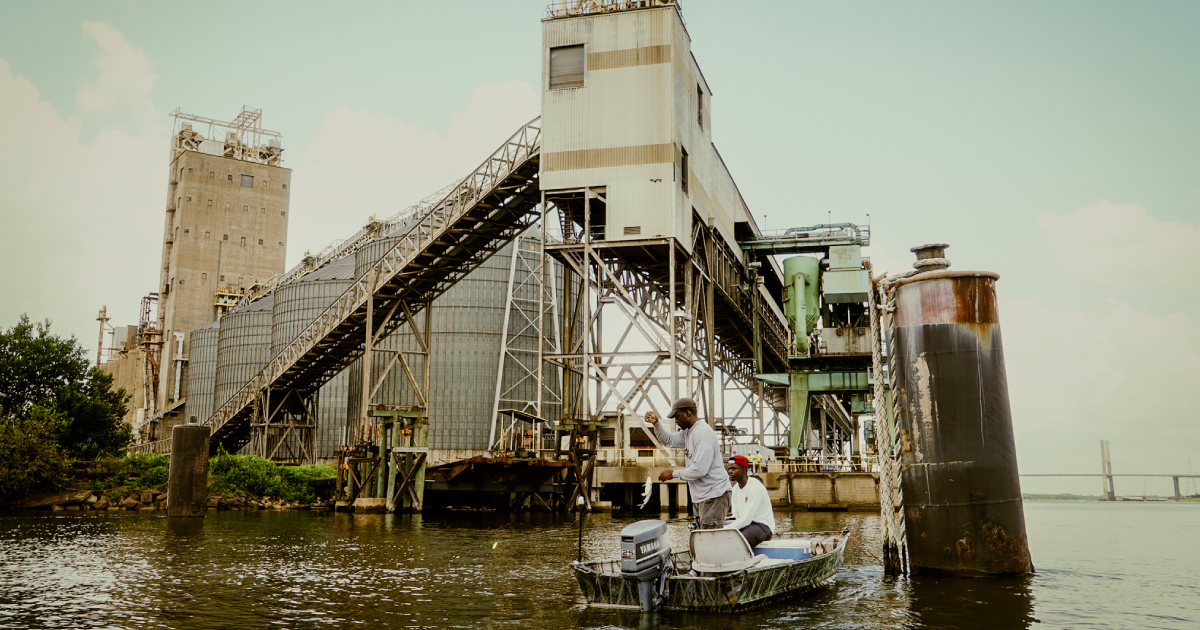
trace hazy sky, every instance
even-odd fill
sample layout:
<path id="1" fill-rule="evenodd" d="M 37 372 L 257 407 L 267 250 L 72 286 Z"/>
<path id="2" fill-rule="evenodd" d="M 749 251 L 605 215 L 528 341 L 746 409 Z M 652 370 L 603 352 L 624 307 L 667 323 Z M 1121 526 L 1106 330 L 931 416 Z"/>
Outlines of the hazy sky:
<path id="1" fill-rule="evenodd" d="M 904 271 L 913 245 L 948 241 L 954 268 L 996 270 L 1017 440 L 1022 472 L 1096 472 L 1100 439 L 1110 439 L 1116 472 L 1200 472 L 1200 329 L 1200 2 L 1166 2 L 742 2 L 685 0 L 684 13 L 697 59 L 713 91 L 713 137 L 751 209 L 768 229 L 871 217 L 875 267 Z M 135 323 L 138 299 L 157 285 L 172 109 L 229 120 L 245 105 L 263 109 L 265 127 L 283 132 L 286 166 L 294 169 L 288 263 L 354 231 L 372 214 L 390 215 L 471 169 L 522 123 L 538 114 L 541 0 L 326 4 L 279 2 L 123 2 L 0 3 L 0 264 L 0 326 L 9 327 L 24 312 L 95 348 L 97 310 L 105 303 L 115 325 Z M 1026 491 L 1099 492 L 1099 481 L 1024 480 Z M 1141 494 L 1143 481 L 1118 481 L 1118 494 Z M 1149 492 L 1168 493 L 1168 480 L 1148 482 Z"/>

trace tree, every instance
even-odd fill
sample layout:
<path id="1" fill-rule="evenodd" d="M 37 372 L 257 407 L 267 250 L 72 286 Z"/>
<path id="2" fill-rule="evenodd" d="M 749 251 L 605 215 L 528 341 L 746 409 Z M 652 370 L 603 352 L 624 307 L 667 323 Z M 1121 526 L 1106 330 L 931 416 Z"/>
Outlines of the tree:
<path id="1" fill-rule="evenodd" d="M 62 449 L 58 444 L 59 435 L 67 423 L 61 414 L 36 405 L 21 417 L 5 415 L 4 410 L 0 408 L 0 506 L 15 504 L 32 492 L 61 486 L 66 480 L 68 464 Z"/>
<path id="2" fill-rule="evenodd" d="M 117 454 L 132 442 L 132 429 L 122 421 L 130 396 L 123 388 L 112 389 L 113 377 L 92 366 L 83 349 L 74 338 L 64 339 L 51 334 L 49 320 L 33 324 L 24 314 L 16 326 L 0 333 L 0 405 L 13 419 L 29 418 L 36 407 L 62 419 L 55 432 L 58 444 L 68 456 L 85 459 Z"/>

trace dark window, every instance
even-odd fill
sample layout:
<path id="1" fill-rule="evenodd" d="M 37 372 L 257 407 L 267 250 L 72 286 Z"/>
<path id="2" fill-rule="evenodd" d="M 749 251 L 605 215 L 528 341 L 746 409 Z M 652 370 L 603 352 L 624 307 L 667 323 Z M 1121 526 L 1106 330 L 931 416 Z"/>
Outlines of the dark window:
<path id="1" fill-rule="evenodd" d="M 189 167 L 187 170 L 188 174 L 194 174 L 194 169 L 193 167 Z"/>
<path id="2" fill-rule="evenodd" d="M 258 239 L 258 244 L 259 246 L 263 245 L 263 239 Z"/>
<path id="3" fill-rule="evenodd" d="M 282 210 L 280 212 L 281 217 L 282 216 L 286 216 L 286 211 Z"/>
<path id="4" fill-rule="evenodd" d="M 233 181 L 233 177 L 232 174 L 228 174 L 227 177 L 227 181 L 231 182 Z"/>
<path id="5" fill-rule="evenodd" d="M 248 205 L 243 205 L 243 212 L 248 212 Z"/>
<path id="6" fill-rule="evenodd" d="M 253 187 L 253 182 L 254 178 L 250 175 L 241 175 L 241 187 Z"/>
<path id="7" fill-rule="evenodd" d="M 684 193 L 687 193 L 689 188 L 689 157 L 687 151 L 681 147 L 681 186 Z"/>
<path id="8" fill-rule="evenodd" d="M 585 68 L 586 58 L 583 45 L 575 45 L 549 48 L 549 89 L 557 89 L 578 88 L 584 86 Z"/>
<path id="9" fill-rule="evenodd" d="M 228 239 L 228 234 L 224 234 L 222 240 L 227 241 Z"/>
<path id="10" fill-rule="evenodd" d="M 246 243 L 246 241 L 245 237 L 241 237 L 240 245 L 244 247 Z"/>
<path id="11" fill-rule="evenodd" d="M 224 282 L 225 281 L 225 277 L 224 275 L 220 275 L 220 282 Z"/>
<path id="12" fill-rule="evenodd" d="M 265 207 L 261 207 L 263 208 L 260 208 L 260 215 L 264 215 L 266 210 Z"/>
<path id="13" fill-rule="evenodd" d="M 697 102 L 698 124 L 702 130 L 704 126 L 704 92 L 702 86 L 697 85 Z"/>
<path id="14" fill-rule="evenodd" d="M 210 178 L 215 178 L 215 172 L 210 172 Z"/>
<path id="15" fill-rule="evenodd" d="M 288 185 L 289 184 L 285 183 L 281 185 L 283 190 L 287 190 L 288 189 Z"/>
<path id="16" fill-rule="evenodd" d="M 192 196 L 186 196 L 186 201 L 188 202 L 192 202 Z"/>
<path id="17" fill-rule="evenodd" d="M 183 231 L 183 233 L 185 236 L 190 234 L 190 229 L 188 228 L 184 228 Z"/>
<path id="18" fill-rule="evenodd" d="M 278 245 L 280 248 L 284 247 L 284 242 L 279 240 Z"/>

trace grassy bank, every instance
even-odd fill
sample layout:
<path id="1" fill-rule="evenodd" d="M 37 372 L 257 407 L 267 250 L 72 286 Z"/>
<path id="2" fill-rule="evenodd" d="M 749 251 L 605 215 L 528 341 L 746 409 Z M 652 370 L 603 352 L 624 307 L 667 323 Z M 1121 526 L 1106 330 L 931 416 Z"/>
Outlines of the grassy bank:
<path id="1" fill-rule="evenodd" d="M 93 462 L 77 462 L 73 464 L 72 473 L 64 488 L 29 495 L 23 503 L 26 507 L 74 510 L 164 510 L 169 473 L 169 458 L 163 455 L 136 454 Z M 283 466 L 262 458 L 246 455 L 231 455 L 223 451 L 209 460 L 209 506 L 216 508 L 275 508 L 305 506 L 318 502 L 311 482 L 335 477 L 334 468 L 327 466 Z"/>

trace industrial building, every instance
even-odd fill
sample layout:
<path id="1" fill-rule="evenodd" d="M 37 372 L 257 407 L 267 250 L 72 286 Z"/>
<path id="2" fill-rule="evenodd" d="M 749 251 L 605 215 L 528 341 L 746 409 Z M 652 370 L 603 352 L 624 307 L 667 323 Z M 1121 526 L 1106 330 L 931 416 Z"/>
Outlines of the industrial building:
<path id="1" fill-rule="evenodd" d="M 414 207 L 365 228 L 267 282 L 229 284 L 230 300 L 211 311 L 218 322 L 190 320 L 185 416 L 212 427 L 212 444 L 296 463 L 336 457 L 352 497 L 396 509 L 422 506 L 425 493 L 498 491 L 518 503 L 558 508 L 579 498 L 619 502 L 632 484 L 682 455 L 659 444 L 639 418 L 681 396 L 692 396 L 731 449 L 746 449 L 789 460 L 784 475 L 822 468 L 856 476 L 853 504 L 862 504 L 878 480 L 863 462 L 859 416 L 872 413 L 866 321 L 869 274 L 860 249 L 869 243 L 869 228 L 850 224 L 820 225 L 767 235 L 760 230 L 710 137 L 719 107 L 690 49 L 691 38 L 677 3 L 657 0 L 553 4 L 543 22 L 542 116 L 521 128 L 475 171 Z M 683 504 L 676 484 L 662 484 L 662 504 Z M 163 285 L 177 291 L 181 271 L 167 261 Z M 796 482 L 771 486 L 793 504 Z M 547 464 L 514 473 L 513 457 Z M 179 302 L 164 301 L 163 317 L 184 313 Z M 140 449 L 163 452 L 170 442 L 152 439 Z M 837 495 L 832 483 L 803 493 Z M 177 399 L 159 390 L 167 409 Z M 782 265 L 774 255 L 794 255 Z"/>
<path id="2" fill-rule="evenodd" d="M 139 324 L 120 328 L 129 334 L 114 336 L 108 360 L 102 367 L 114 375 L 115 385 L 135 394 L 126 420 L 136 428 L 140 440 L 153 440 L 168 435 L 170 427 L 184 420 L 182 405 L 185 398 L 189 357 L 188 334 L 211 323 L 238 301 L 249 286 L 284 272 L 290 192 L 291 170 L 282 166 L 281 134 L 261 128 L 261 110 L 244 109 L 229 122 L 195 116 L 176 110 L 170 152 L 159 287 L 144 300 Z"/>

